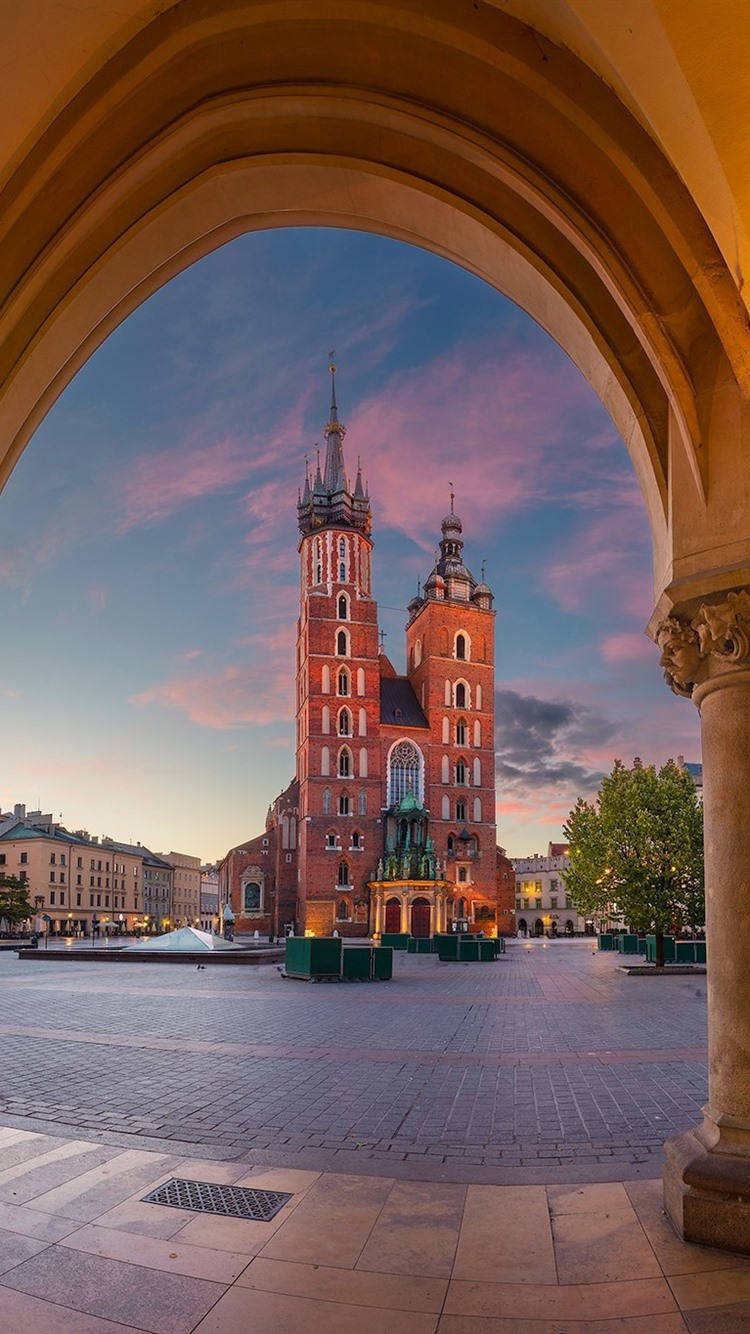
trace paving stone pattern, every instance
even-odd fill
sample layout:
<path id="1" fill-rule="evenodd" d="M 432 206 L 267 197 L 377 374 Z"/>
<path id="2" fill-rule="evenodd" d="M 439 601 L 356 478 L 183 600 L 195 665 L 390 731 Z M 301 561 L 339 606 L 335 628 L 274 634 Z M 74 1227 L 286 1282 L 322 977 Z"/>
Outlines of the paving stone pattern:
<path id="1" fill-rule="evenodd" d="M 618 971 L 615 957 L 595 953 L 586 942 L 562 942 L 548 946 L 513 944 L 497 964 L 443 965 L 433 957 L 397 955 L 394 981 L 387 984 L 308 984 L 283 980 L 275 967 L 203 969 L 186 966 L 19 962 L 15 956 L 0 956 L 0 1034 L 3 1056 L 0 1110 L 9 1124 L 34 1124 L 62 1137 L 103 1132 L 199 1146 L 224 1157 L 247 1155 L 290 1163 L 409 1174 L 409 1165 L 430 1178 L 472 1168 L 461 1180 L 494 1169 L 491 1179 L 503 1180 L 502 1169 L 537 1170 L 549 1181 L 556 1167 L 654 1175 L 660 1170 L 662 1140 L 698 1121 L 706 1092 L 705 977 L 629 978 Z"/>

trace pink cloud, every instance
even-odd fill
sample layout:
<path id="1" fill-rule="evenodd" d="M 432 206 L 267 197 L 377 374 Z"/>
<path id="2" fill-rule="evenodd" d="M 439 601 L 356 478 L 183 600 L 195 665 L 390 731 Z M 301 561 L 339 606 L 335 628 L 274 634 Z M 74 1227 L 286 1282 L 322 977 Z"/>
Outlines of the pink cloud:
<path id="1" fill-rule="evenodd" d="M 246 441 L 228 437 L 214 442 L 198 441 L 189 445 L 185 444 L 134 460 L 122 477 L 119 486 L 120 517 L 116 526 L 121 534 L 146 523 L 164 519 L 189 502 L 231 487 L 248 478 L 253 470 L 269 460 L 254 459 Z"/>
<path id="2" fill-rule="evenodd" d="M 158 705 L 183 711 L 192 723 L 218 731 L 255 724 L 262 726 L 292 721 L 294 703 L 294 626 L 288 622 L 250 635 L 239 642 L 249 650 L 242 661 L 201 673 L 173 677 L 165 682 L 148 688 L 132 697 L 130 702 L 141 706 Z"/>
<path id="3" fill-rule="evenodd" d="M 624 496 L 622 502 L 588 521 L 561 551 L 557 560 L 542 571 L 542 580 L 548 591 L 564 610 L 577 612 L 593 605 L 597 599 L 605 599 L 608 605 L 644 624 L 652 610 L 653 600 L 647 521 L 642 507 Z"/>
<path id="4" fill-rule="evenodd" d="M 156 705 L 182 710 L 193 724 L 218 730 L 224 730 L 249 725 L 267 725 L 292 718 L 293 692 L 290 678 L 269 675 L 265 668 L 250 668 L 245 664 L 235 664 L 213 673 L 173 679 L 143 691 L 132 697 L 131 702 L 141 705 Z"/>
<path id="5" fill-rule="evenodd" d="M 600 646 L 600 651 L 605 661 L 610 662 L 630 661 L 643 658 L 653 659 L 656 651 L 652 642 L 643 634 L 625 632 L 620 634 L 610 635 L 603 640 Z"/>
<path id="6" fill-rule="evenodd" d="M 165 519 L 189 503 L 232 488 L 250 479 L 261 478 L 267 470 L 277 471 L 280 463 L 289 454 L 289 441 L 303 438 L 305 415 L 310 389 L 302 385 L 296 399 L 275 430 L 261 436 L 239 437 L 227 434 L 214 439 L 211 424 L 205 424 L 191 437 L 170 448 L 144 455 L 130 462 L 118 479 L 114 488 L 120 512 L 116 525 L 118 532 L 123 533 L 144 524 Z M 285 487 L 288 507 L 289 479 L 271 484 Z"/>
<path id="7" fill-rule="evenodd" d="M 384 389 L 362 403 L 350 420 L 350 435 L 364 459 L 379 522 L 406 532 L 428 550 L 435 541 L 435 516 L 446 511 L 450 480 L 455 485 L 457 510 L 471 512 L 473 533 L 488 529 L 505 515 L 516 515 L 530 505 L 546 501 L 576 505 L 611 504 L 613 497 L 638 497 L 633 475 L 605 455 L 614 448 L 615 434 L 603 435 L 598 424 L 588 434 L 585 421 L 592 404 L 590 388 L 555 356 L 541 357 L 484 343 L 459 348 L 424 367 L 392 376 Z M 420 470 L 419 496 L 403 484 L 405 468 Z"/>

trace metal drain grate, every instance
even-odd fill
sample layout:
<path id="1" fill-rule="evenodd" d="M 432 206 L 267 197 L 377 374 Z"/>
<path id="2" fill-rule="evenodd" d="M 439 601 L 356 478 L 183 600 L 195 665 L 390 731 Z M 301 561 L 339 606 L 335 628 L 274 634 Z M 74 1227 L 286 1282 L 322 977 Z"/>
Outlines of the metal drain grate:
<path id="1" fill-rule="evenodd" d="M 142 1201 L 183 1209 L 265 1222 L 271 1220 L 292 1196 L 288 1193 L 175 1178 L 171 1178 L 144 1197 Z"/>

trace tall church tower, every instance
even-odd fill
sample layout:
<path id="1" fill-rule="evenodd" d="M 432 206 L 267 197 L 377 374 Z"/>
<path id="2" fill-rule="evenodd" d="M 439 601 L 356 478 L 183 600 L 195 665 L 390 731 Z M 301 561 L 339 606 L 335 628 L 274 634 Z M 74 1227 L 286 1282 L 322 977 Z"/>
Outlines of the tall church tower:
<path id="1" fill-rule="evenodd" d="M 497 879 L 494 750 L 494 627 L 493 594 L 483 579 L 478 583 L 463 562 L 462 520 L 454 513 L 452 493 L 450 512 L 443 520 L 439 556 L 420 594 L 409 602 L 407 632 L 407 676 L 430 725 L 426 802 L 432 814 L 431 824 L 437 857 L 443 865 L 455 919 L 478 921 L 484 905 L 495 901 Z"/>
<path id="2" fill-rule="evenodd" d="M 297 643 L 296 705 L 297 709 L 297 775 L 299 790 L 298 928 L 330 935 L 338 920 L 342 928 L 368 921 L 368 882 L 380 826 L 380 680 L 378 654 L 377 606 L 371 594 L 371 511 L 359 464 L 353 490 L 347 478 L 343 447 L 345 428 L 338 418 L 335 381 L 336 365 L 331 364 L 331 413 L 324 429 L 326 446 L 323 474 L 318 461 L 314 480 L 307 471 L 298 510 L 301 583 Z"/>

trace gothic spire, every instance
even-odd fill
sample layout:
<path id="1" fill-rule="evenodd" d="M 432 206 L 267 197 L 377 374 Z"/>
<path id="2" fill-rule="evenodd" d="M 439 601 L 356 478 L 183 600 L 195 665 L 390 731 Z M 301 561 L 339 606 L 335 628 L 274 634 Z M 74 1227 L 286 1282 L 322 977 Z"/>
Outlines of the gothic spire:
<path id="1" fill-rule="evenodd" d="M 329 420 L 324 429 L 326 440 L 326 454 L 324 474 L 324 487 L 329 494 L 349 491 L 344 464 L 343 449 L 343 440 L 345 433 L 345 428 L 338 420 L 335 386 L 336 366 L 332 360 L 329 365 L 331 377 L 331 403 Z"/>
<path id="2" fill-rule="evenodd" d="M 354 528 L 369 536 L 371 529 L 371 515 L 369 498 L 362 476 L 361 464 L 359 458 L 354 491 L 350 489 L 344 462 L 343 443 L 346 429 L 339 420 L 336 396 L 336 366 L 332 359 L 328 365 L 331 378 L 331 398 L 328 422 L 324 428 L 326 442 L 325 457 L 322 472 L 319 450 L 317 456 L 317 464 L 313 482 L 309 481 L 309 470 L 306 462 L 306 474 L 302 497 L 298 504 L 298 521 L 301 532 L 306 535 L 325 526 L 332 526 Z"/>

